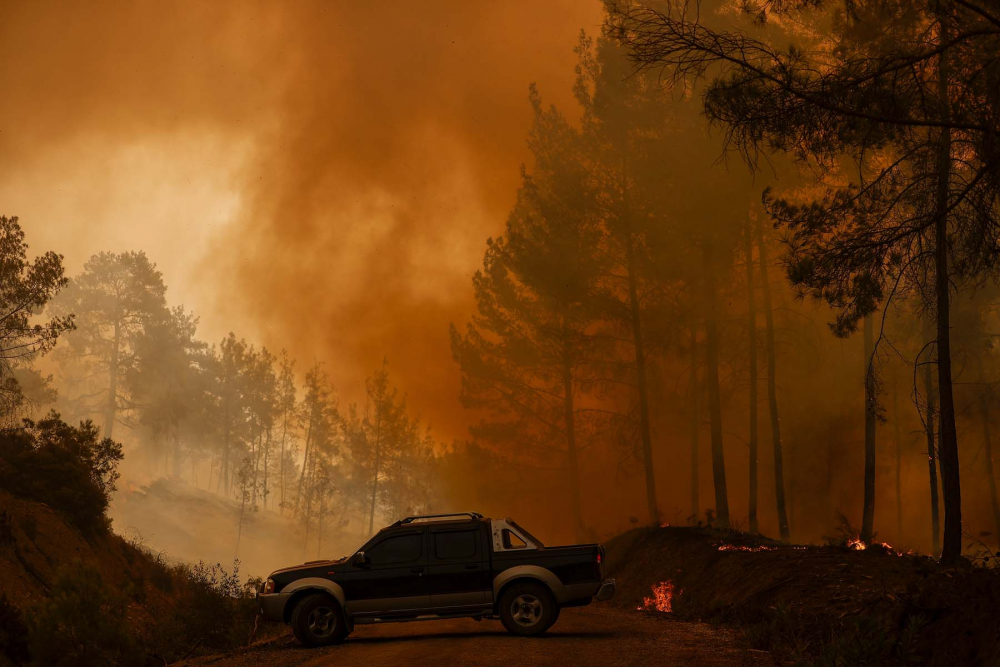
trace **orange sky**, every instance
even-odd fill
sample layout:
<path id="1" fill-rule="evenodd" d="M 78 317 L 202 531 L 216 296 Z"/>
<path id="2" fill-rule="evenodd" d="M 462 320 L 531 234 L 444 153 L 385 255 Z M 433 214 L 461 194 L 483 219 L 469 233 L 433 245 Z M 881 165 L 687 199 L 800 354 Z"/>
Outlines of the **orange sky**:
<path id="1" fill-rule="evenodd" d="M 480 263 L 485 237 L 500 230 L 516 190 L 529 122 L 528 83 L 537 81 L 544 99 L 571 111 L 575 45 L 581 28 L 598 33 L 602 8 L 596 0 L 469 2 L 264 2 L 31 3 L 0 0 L 0 213 L 20 216 L 33 249 L 63 252 L 72 275 L 97 250 L 144 249 L 164 272 L 172 303 L 183 303 L 201 316 L 200 336 L 214 341 L 230 330 L 276 350 L 285 347 L 304 364 L 324 360 L 343 400 L 357 400 L 364 377 L 385 357 L 412 406 L 446 439 L 465 435 L 457 401 L 458 377 L 448 349 L 447 323 L 464 320 L 471 306 L 471 275 Z"/>

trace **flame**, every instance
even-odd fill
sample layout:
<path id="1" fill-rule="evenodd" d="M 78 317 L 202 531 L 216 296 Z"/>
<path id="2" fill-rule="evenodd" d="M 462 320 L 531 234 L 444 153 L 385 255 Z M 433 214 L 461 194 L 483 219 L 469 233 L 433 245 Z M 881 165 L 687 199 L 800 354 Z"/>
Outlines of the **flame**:
<path id="1" fill-rule="evenodd" d="M 764 545 L 754 546 L 742 545 L 722 544 L 717 547 L 717 551 L 733 551 L 756 552 L 769 551 L 774 550 L 777 548 Z"/>
<path id="2" fill-rule="evenodd" d="M 665 522 L 667 523 L 662 523 L 660 524 L 660 528 L 666 528 L 670 526 L 669 522 Z"/>
<path id="3" fill-rule="evenodd" d="M 873 544 L 880 547 L 890 554 L 900 557 L 907 556 L 913 556 L 917 553 L 913 550 L 901 551 L 896 549 L 886 542 L 879 542 Z M 859 538 L 850 538 L 846 544 L 847 548 L 858 551 L 864 551 L 869 547 Z"/>
<path id="4" fill-rule="evenodd" d="M 754 546 L 748 545 L 742 545 L 726 544 L 724 543 L 716 545 L 718 551 L 760 552 L 769 551 L 773 551 L 781 549 L 786 550 L 804 550 L 808 547 L 800 545 L 783 545 L 779 546 L 759 545 Z"/>
<path id="5" fill-rule="evenodd" d="M 882 542 L 878 544 L 890 553 L 899 557 L 916 555 L 913 550 L 908 550 L 904 552 L 897 550 L 889 544 L 885 542 Z"/>
<path id="6" fill-rule="evenodd" d="M 665 613 L 672 613 L 672 605 L 675 593 L 675 586 L 671 580 L 667 580 L 654 585 L 652 588 L 653 597 L 644 597 L 642 605 L 636 608 L 640 611 L 647 611 L 654 610 Z M 676 593 L 678 596 L 683 592 L 677 589 Z"/>

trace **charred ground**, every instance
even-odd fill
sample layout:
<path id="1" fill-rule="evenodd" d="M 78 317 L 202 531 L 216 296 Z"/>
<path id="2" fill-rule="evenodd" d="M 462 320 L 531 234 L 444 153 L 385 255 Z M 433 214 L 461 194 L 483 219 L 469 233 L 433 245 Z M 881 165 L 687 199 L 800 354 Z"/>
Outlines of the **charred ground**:
<path id="1" fill-rule="evenodd" d="M 627 609 L 655 610 L 669 591 L 672 615 L 684 620 L 702 620 L 740 628 L 753 648 L 771 651 L 777 661 L 812 664 L 879 665 L 893 664 L 990 665 L 1000 660 L 1000 622 L 992 611 L 1000 597 L 1000 574 L 994 569 L 975 567 L 969 560 L 954 568 L 942 568 L 930 557 L 900 553 L 880 545 L 861 550 L 844 545 L 815 546 L 787 545 L 741 533 L 695 528 L 666 527 L 654 529 L 637 529 L 614 538 L 607 545 L 610 576 L 616 577 L 621 588 L 612 604 Z"/>

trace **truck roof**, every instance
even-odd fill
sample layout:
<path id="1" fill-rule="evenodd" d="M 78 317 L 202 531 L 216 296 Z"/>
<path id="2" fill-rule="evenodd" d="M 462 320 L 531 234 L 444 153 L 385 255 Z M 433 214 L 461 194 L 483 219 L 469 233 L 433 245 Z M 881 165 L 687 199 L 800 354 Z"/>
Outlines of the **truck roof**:
<path id="1" fill-rule="evenodd" d="M 410 524 L 431 525 L 449 524 L 465 522 L 478 522 L 489 521 L 490 519 L 477 512 L 459 512 L 455 513 L 419 515 L 406 517 L 397 521 L 383 529 L 392 528 Z"/>

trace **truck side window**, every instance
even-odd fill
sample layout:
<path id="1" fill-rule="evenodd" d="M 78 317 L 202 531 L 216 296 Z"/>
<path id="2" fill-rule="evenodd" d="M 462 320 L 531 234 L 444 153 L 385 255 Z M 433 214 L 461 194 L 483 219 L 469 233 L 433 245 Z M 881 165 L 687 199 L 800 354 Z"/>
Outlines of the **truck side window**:
<path id="1" fill-rule="evenodd" d="M 420 534 L 414 533 L 390 537 L 378 543 L 367 552 L 373 564 L 380 565 L 414 562 L 421 557 L 421 547 L 422 539 Z"/>
<path id="2" fill-rule="evenodd" d="M 502 533 L 503 549 L 522 549 L 527 547 L 527 545 L 519 536 L 508 529 L 504 529 Z"/>
<path id="3" fill-rule="evenodd" d="M 476 545 L 479 538 L 479 531 L 472 531 L 459 531 L 437 532 L 433 533 L 435 554 L 436 558 L 440 560 L 472 559 L 476 554 Z"/>

